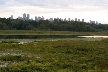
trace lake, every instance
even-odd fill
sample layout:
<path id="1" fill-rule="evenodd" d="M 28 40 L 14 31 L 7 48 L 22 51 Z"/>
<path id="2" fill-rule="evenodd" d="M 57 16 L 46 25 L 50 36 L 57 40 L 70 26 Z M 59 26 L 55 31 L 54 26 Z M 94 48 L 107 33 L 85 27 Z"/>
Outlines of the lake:
<path id="1" fill-rule="evenodd" d="M 50 38 L 78 38 L 78 35 L 0 35 L 0 39 L 37 39 Z"/>
<path id="2" fill-rule="evenodd" d="M 108 38 L 108 36 L 91 36 L 87 35 L 89 36 L 79 35 L 0 35 L 0 39 L 46 39 L 57 38 L 61 39 L 59 38 Z"/>

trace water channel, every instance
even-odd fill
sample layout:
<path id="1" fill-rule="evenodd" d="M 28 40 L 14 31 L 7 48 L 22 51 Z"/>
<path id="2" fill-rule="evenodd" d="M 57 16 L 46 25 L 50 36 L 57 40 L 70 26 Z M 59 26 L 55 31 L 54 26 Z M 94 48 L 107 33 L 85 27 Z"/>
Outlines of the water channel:
<path id="1" fill-rule="evenodd" d="M 0 35 L 0 39 L 43 39 L 46 38 L 44 39 L 49 38 L 78 38 L 78 35 Z"/>

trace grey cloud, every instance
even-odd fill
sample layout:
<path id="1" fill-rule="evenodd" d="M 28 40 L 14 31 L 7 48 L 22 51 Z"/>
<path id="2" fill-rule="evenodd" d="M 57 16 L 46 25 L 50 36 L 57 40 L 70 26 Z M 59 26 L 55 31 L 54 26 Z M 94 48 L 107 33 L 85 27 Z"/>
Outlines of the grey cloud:
<path id="1" fill-rule="evenodd" d="M 60 7 L 65 8 L 69 7 L 69 5 L 83 5 L 96 6 L 102 6 L 107 7 L 108 3 L 108 0 L 14 0 L 16 1 L 23 4 L 27 4 L 33 6 L 37 6 L 51 8 L 57 8 L 55 7 L 62 8 Z"/>
<path id="2" fill-rule="evenodd" d="M 71 5 L 84 5 L 95 6 L 99 6 L 108 7 L 108 0 L 1 0 L 0 3 L 0 4 L 4 4 L 5 2 L 14 1 L 16 5 L 20 5 L 18 4 L 24 5 L 37 6 L 41 7 L 54 8 L 68 8 L 70 4 Z"/>

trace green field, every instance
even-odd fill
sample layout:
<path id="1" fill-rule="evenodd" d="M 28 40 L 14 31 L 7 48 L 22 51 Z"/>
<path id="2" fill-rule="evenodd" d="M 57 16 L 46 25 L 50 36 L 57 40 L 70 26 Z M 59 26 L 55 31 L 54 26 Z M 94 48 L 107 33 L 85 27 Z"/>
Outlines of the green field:
<path id="1" fill-rule="evenodd" d="M 65 31 L 43 31 L 29 30 L 0 30 L 0 35 L 108 35 L 108 32 L 103 31 L 105 32 L 79 32 Z"/>
<path id="2" fill-rule="evenodd" d="M 33 40 L 30 42 L 23 44 L 19 44 L 19 42 L 15 40 L 2 40 L 0 44 L 0 72 L 108 72 L 108 39 L 104 39 L 100 40 L 91 41 L 85 40 L 61 40 L 53 41 L 55 40 L 43 41 Z"/>

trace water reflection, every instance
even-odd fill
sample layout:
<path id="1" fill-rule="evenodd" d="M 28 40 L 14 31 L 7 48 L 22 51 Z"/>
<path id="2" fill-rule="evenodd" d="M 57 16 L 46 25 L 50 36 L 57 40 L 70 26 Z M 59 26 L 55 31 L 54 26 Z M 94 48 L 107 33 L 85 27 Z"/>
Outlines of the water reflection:
<path id="1" fill-rule="evenodd" d="M 78 38 L 77 35 L 0 35 L 0 39 L 36 39 L 49 38 Z"/>

